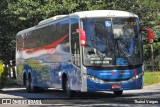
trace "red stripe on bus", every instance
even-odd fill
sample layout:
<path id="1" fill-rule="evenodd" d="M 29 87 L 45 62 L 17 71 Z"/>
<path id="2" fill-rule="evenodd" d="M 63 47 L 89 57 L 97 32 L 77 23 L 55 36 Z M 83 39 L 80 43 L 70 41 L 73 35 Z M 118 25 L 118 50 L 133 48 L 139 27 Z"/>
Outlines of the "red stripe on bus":
<path id="1" fill-rule="evenodd" d="M 65 40 L 68 36 L 68 34 L 64 36 L 58 40 L 46 46 L 35 48 L 29 49 L 25 48 L 21 48 L 22 51 L 25 51 L 29 54 L 31 54 L 40 50 L 46 50 L 54 48 L 59 44 Z"/>

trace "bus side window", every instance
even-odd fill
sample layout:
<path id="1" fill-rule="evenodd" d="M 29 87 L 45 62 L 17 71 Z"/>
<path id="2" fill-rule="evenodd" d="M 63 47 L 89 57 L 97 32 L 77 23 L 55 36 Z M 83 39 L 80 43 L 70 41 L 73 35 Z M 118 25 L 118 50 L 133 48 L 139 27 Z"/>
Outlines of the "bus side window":
<path id="1" fill-rule="evenodd" d="M 71 21 L 71 46 L 72 60 L 75 65 L 79 67 L 80 67 L 80 63 L 81 65 L 80 60 L 80 46 L 79 39 L 79 35 L 80 34 L 76 33 L 76 29 L 79 28 L 78 19 L 72 18 Z"/>

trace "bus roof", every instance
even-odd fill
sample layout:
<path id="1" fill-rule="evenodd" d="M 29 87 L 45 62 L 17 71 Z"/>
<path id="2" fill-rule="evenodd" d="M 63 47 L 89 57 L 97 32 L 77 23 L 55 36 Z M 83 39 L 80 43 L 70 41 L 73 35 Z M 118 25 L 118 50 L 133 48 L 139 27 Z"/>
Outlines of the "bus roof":
<path id="1" fill-rule="evenodd" d="M 69 17 L 75 17 L 84 18 L 99 17 L 138 17 L 137 15 L 130 12 L 115 10 L 93 10 L 91 11 L 85 11 L 77 12 L 70 14 L 69 14 Z M 54 21 L 65 18 L 67 16 L 68 16 L 68 15 L 58 15 L 59 16 L 55 16 L 51 18 L 44 20 L 40 21 L 38 25 L 35 26 L 21 31 L 17 33 L 17 36 L 33 30 L 36 29 L 37 26 L 40 26 L 48 23 Z"/>
<path id="2" fill-rule="evenodd" d="M 78 16 L 80 18 L 95 17 L 139 17 L 137 15 L 130 12 L 115 10 L 95 10 L 91 11 L 87 11 L 77 12 L 70 14 L 70 16 Z"/>

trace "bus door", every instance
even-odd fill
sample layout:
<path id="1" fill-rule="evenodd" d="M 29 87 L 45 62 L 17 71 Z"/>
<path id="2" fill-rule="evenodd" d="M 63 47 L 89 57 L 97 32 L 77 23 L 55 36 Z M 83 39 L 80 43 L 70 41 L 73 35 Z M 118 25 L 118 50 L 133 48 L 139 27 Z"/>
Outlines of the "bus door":
<path id="1" fill-rule="evenodd" d="M 79 28 L 79 20 L 76 18 L 71 18 L 70 35 L 71 51 L 72 60 L 72 64 L 69 73 L 70 71 L 70 77 L 72 77 L 71 82 L 70 80 L 71 84 L 71 89 L 76 90 L 80 90 L 81 88 L 80 89 L 81 85 L 81 69 L 80 71 L 81 63 L 80 46 L 79 37 L 79 33 L 75 32 L 77 31 L 75 30 Z"/>

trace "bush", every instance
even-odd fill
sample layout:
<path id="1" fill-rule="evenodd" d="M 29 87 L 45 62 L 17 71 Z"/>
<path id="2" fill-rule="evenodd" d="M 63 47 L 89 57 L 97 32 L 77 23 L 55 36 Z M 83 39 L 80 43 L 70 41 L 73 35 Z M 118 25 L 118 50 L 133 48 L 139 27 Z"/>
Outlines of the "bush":
<path id="1" fill-rule="evenodd" d="M 0 79 L 4 71 L 4 67 L 2 61 L 0 61 Z"/>
<path id="2" fill-rule="evenodd" d="M 0 59 L 0 88 L 3 88 L 4 84 L 5 85 L 8 73 L 7 70 L 7 68 L 3 66 L 3 63 Z"/>

